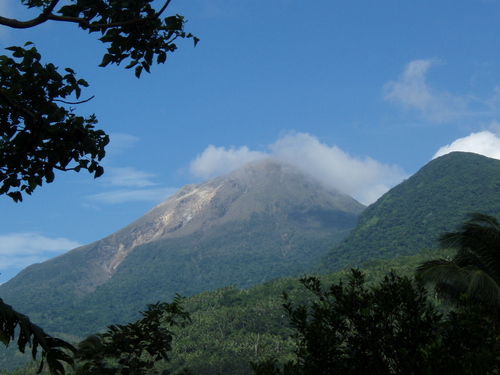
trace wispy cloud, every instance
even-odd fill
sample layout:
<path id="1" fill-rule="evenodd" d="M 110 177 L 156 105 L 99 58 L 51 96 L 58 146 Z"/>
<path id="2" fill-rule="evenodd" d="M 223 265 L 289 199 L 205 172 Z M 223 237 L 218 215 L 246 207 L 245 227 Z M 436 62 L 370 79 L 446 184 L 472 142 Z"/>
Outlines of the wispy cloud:
<path id="1" fill-rule="evenodd" d="M 213 145 L 209 145 L 196 159 L 191 162 L 190 167 L 190 171 L 195 177 L 208 178 L 217 175 L 228 173 L 247 163 L 260 159 L 268 157 L 266 154 L 259 151 L 251 151 L 246 145 L 239 148 L 231 147 L 227 149 L 224 147 L 216 147 Z"/>
<path id="2" fill-rule="evenodd" d="M 87 201 L 104 204 L 117 204 L 129 202 L 146 201 L 154 203 L 158 203 L 164 200 L 174 193 L 176 189 L 165 187 L 160 187 L 160 184 L 154 181 L 157 176 L 156 174 L 140 170 L 133 167 L 122 167 L 106 166 L 104 175 L 98 181 L 105 191 L 101 193 L 91 195 L 86 197 Z M 135 136 L 123 133 L 112 133 L 110 136 L 110 143 L 107 148 L 107 156 L 112 156 L 119 155 L 133 148 L 140 140 Z M 108 161 L 113 159 L 105 159 Z"/>
<path id="3" fill-rule="evenodd" d="M 88 196 L 87 199 L 95 202 L 109 204 L 116 204 L 135 201 L 147 201 L 155 203 L 158 203 L 166 199 L 177 191 L 179 189 L 173 188 L 158 188 L 154 189 L 123 189 L 110 191 Z"/>
<path id="4" fill-rule="evenodd" d="M 389 82 L 384 85 L 383 92 L 384 99 L 402 106 L 406 109 L 411 109 L 416 110 L 432 122 L 441 123 L 455 119 L 467 112 L 469 99 L 465 97 L 456 96 L 447 91 L 439 90 L 434 88 L 426 82 L 426 76 L 430 68 L 444 64 L 441 60 L 434 58 L 423 60 L 414 60 L 407 65 L 398 80 Z"/>
<path id="5" fill-rule="evenodd" d="M 80 243 L 64 238 L 51 238 L 35 233 L 13 233 L 5 235 L 0 235 L 0 270 L 10 270 L 15 269 L 18 271 L 26 267 L 31 264 L 44 261 L 55 256 L 77 247 L 82 246 Z"/>
<path id="6" fill-rule="evenodd" d="M 112 156 L 121 154 L 127 150 L 133 147 L 138 141 L 139 143 L 139 138 L 129 134 L 121 133 L 111 133 L 109 135 L 110 141 L 106 148 L 107 156 Z"/>
<path id="7" fill-rule="evenodd" d="M 227 149 L 223 147 L 208 146 L 191 164 L 190 172 L 195 176 L 205 178 L 229 172 L 249 162 L 268 157 L 276 159 L 296 166 L 304 172 L 311 175 L 327 186 L 334 187 L 352 196 L 364 204 L 372 203 L 388 190 L 407 176 L 401 168 L 384 164 L 368 157 L 360 158 L 353 157 L 334 145 L 330 146 L 320 142 L 318 138 L 306 133 L 292 133 L 283 136 L 268 147 L 268 151 L 264 152 L 251 150 L 246 146 L 238 148 L 231 147 Z"/>
<path id="8" fill-rule="evenodd" d="M 151 178 L 155 177 L 155 174 L 150 173 L 138 170 L 132 167 L 107 167 L 105 175 L 101 178 L 100 182 L 110 186 L 137 187 L 145 187 L 159 185 L 151 180 Z"/>

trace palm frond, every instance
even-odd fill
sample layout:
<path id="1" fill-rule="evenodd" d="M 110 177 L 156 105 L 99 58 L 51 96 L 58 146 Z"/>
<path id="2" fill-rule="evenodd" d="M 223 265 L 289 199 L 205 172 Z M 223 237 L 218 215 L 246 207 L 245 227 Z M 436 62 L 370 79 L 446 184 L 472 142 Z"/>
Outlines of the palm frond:
<path id="1" fill-rule="evenodd" d="M 448 259 L 436 259 L 422 263 L 416 270 L 416 275 L 417 279 L 422 285 L 431 283 L 435 284 L 435 289 L 438 296 L 454 304 L 460 303 L 462 295 L 466 295 L 471 299 L 483 305 L 491 307 L 496 310 L 500 310 L 500 285 L 498 275 L 500 271 L 498 267 L 495 267 L 495 256 L 488 255 L 487 247 L 481 250 L 466 248 L 460 248 L 457 254 L 452 260 Z M 456 241 L 455 246 L 461 238 L 457 239 L 456 233 L 451 233 L 444 236 L 445 240 Z M 465 236 L 461 232 L 459 237 Z"/>
<path id="2" fill-rule="evenodd" d="M 457 253 L 453 260 L 458 265 L 462 267 L 472 268 L 476 268 L 488 273 L 491 278 L 500 284 L 500 225 L 495 217 L 479 213 L 470 213 L 470 219 L 459 226 L 457 231 L 453 232 L 445 233 L 439 238 L 440 247 L 457 249 Z"/>

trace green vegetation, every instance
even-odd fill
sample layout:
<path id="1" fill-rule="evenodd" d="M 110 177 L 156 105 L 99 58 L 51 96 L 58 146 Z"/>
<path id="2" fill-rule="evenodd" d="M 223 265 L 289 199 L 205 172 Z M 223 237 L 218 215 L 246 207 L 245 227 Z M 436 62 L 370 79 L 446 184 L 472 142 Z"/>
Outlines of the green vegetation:
<path id="1" fill-rule="evenodd" d="M 283 292 L 287 293 L 289 299 L 297 304 L 313 302 L 313 296 L 302 286 L 298 278 L 279 278 L 245 290 L 229 287 L 199 294 L 186 299 L 184 303 L 185 309 L 191 313 L 192 323 L 182 330 L 178 332 L 173 344 L 174 348 L 171 363 L 172 369 L 190 368 L 194 373 L 210 375 L 223 374 L 252 374 L 249 362 L 261 362 L 275 357 L 280 363 L 286 363 L 294 358 L 295 341 L 291 336 L 293 332 L 290 326 L 288 317 L 283 309 Z M 375 261 L 363 268 L 367 285 L 375 285 L 392 269 L 397 271 L 400 275 L 412 276 L 415 269 L 421 262 L 439 256 L 446 256 L 450 253 L 446 251 L 433 251 L 406 257 L 399 257 L 395 259 Z M 349 277 L 349 270 L 342 270 L 338 272 L 316 276 L 324 285 L 334 284 Z"/>
<path id="2" fill-rule="evenodd" d="M 140 314 L 144 316 L 137 321 L 126 325 L 113 325 L 109 327 L 107 332 L 92 335 L 79 343 L 76 357 L 78 361 L 77 374 L 88 375 L 122 374 L 127 375 L 153 374 L 159 372 L 155 369 L 155 365 L 159 360 L 168 362 L 172 344 L 173 334 L 170 327 L 177 326 L 184 327 L 189 320 L 189 314 L 184 311 L 180 304 L 182 299 L 178 296 L 170 303 L 158 303 L 154 305 L 148 305 L 148 309 Z"/>
<path id="3" fill-rule="evenodd" d="M 0 298 L 0 342 L 7 346 L 18 336 L 16 344 L 18 349 L 21 353 L 25 353 L 26 345 L 30 348 L 33 359 L 36 359 L 40 347 L 42 360 L 38 371 L 42 371 L 44 361 L 46 361 L 52 375 L 64 375 L 65 372 L 63 362 L 73 365 L 73 358 L 66 352 L 76 352 L 75 348 L 67 342 L 49 335 L 39 327 L 31 322 L 28 317 L 15 311 L 11 306 L 6 304 Z"/>
<path id="4" fill-rule="evenodd" d="M 500 326 L 476 306 L 466 305 L 444 316 L 427 300 L 427 291 L 421 286 L 415 286 L 412 279 L 391 273 L 374 286 L 367 287 L 362 271 L 353 269 L 347 283 L 336 283 L 325 289 L 318 278 L 308 277 L 301 279 L 301 283 L 314 295 L 314 301 L 297 305 L 285 294 L 285 308 L 294 332 L 292 337 L 297 341 L 296 359 L 281 365 L 274 359 L 252 364 L 254 372 L 259 375 L 288 374 L 301 375 L 356 374 L 367 373 L 376 375 L 397 374 L 497 374 L 500 369 L 500 353 L 497 349 L 497 338 L 500 331 Z"/>
<path id="5" fill-rule="evenodd" d="M 302 306 L 312 306 L 318 297 L 303 286 L 297 278 L 281 278 L 247 289 L 239 289 L 234 286 L 201 293 L 185 299 L 182 303 L 184 310 L 190 314 L 191 323 L 182 328 L 174 326 L 171 330 L 174 336 L 168 362 L 160 361 L 155 362 L 156 371 L 170 370 L 174 374 L 184 373 L 213 375 L 218 374 L 252 374 L 251 361 L 256 365 L 261 364 L 260 372 L 272 365 L 279 369 L 279 365 L 296 361 L 297 337 L 286 311 L 283 310 L 282 292 L 286 292 L 289 306 L 294 310 Z M 420 289 L 410 290 L 407 282 L 417 266 L 423 262 L 438 257 L 448 257 L 453 253 L 449 250 L 437 250 L 388 260 L 377 260 L 369 262 L 363 269 L 364 281 L 357 291 L 370 296 L 372 286 L 393 293 L 403 290 L 410 296 L 418 295 Z M 447 324 L 462 327 L 465 318 L 489 328 L 491 323 L 483 320 L 473 309 L 460 311 L 443 317 L 435 323 L 444 330 Z M 314 277 L 323 285 L 338 287 L 340 281 L 349 281 L 352 271 L 342 270 L 328 275 L 318 275 Z M 436 346 L 429 341 L 429 346 L 425 348 L 429 355 L 426 366 L 434 366 L 434 361 L 441 355 L 448 355 L 453 347 L 446 353 L 444 346 Z M 425 298 L 421 297 L 419 308 L 426 308 L 429 316 L 436 316 L 444 312 L 451 312 L 446 306 L 441 306 L 440 301 L 432 301 L 435 308 L 424 305 Z M 481 358 L 484 353 L 480 351 L 489 343 L 472 334 L 470 342 L 477 346 L 477 352 L 468 354 L 473 358 Z M 469 331 L 460 329 L 453 337 L 451 329 L 442 333 L 442 340 L 459 339 L 461 343 Z M 36 369 L 28 365 L 11 374 L 34 374 Z M 398 297 L 391 294 L 386 299 L 394 302 L 392 306 L 403 314 L 402 307 L 396 303 Z M 392 269 L 399 275 L 385 279 Z M 429 336 L 429 340 L 439 340 L 440 335 Z M 461 363 L 469 357 L 464 354 L 457 363 Z M 461 356 L 463 348 L 454 348 Z M 474 323 L 463 328 L 473 329 Z M 478 335 L 484 335 L 483 331 L 479 330 Z M 492 338 L 489 333 L 485 338 Z M 394 286 L 402 284 L 399 289 Z M 372 301 L 375 295 L 371 295 Z"/>
<path id="6" fill-rule="evenodd" d="M 98 178 L 104 172 L 100 162 L 104 156 L 109 139 L 103 131 L 93 129 L 98 119 L 93 115 L 86 118 L 74 115 L 72 106 L 91 100 L 78 101 L 83 87 L 89 86 L 84 79 L 78 79 L 72 69 L 67 67 L 62 75 L 53 63 L 43 64 L 39 53 L 30 41 L 23 46 L 13 46 L 6 49 L 12 52 L 12 57 L 0 55 L 0 195 L 5 194 L 17 202 L 23 201 L 23 194 L 30 194 L 40 185 L 53 182 L 56 171 L 86 170 Z M 174 42 L 177 38 L 193 38 L 196 45 L 198 39 L 183 31 L 184 21 L 181 15 L 159 18 L 171 1 L 166 1 L 160 11 L 156 12 L 151 6 L 152 0 L 141 0 L 130 2 L 125 8 L 122 1 L 77 0 L 62 6 L 56 11 L 60 0 L 21 0 L 22 4 L 38 10 L 39 15 L 28 21 L 21 21 L 0 16 L 0 25 L 17 29 L 32 28 L 49 21 L 71 23 L 90 33 L 99 31 L 102 35 L 100 41 L 109 45 L 100 66 L 128 61 L 127 69 L 135 66 L 135 75 L 139 77 L 143 69 L 149 72 L 152 63 L 164 63 L 168 52 L 173 52 L 177 48 Z M 35 359 L 40 347 L 42 357 L 40 372 L 46 362 L 52 374 L 65 374 L 64 362 L 72 365 L 73 361 L 66 351 L 75 350 L 71 344 L 51 336 L 0 299 L 0 341 L 7 345 L 18 336 L 17 345 L 20 352 L 24 353 L 26 345 L 31 347 L 32 355 Z"/>
<path id="7" fill-rule="evenodd" d="M 53 63 L 41 64 L 41 55 L 29 41 L 24 47 L 15 46 L 6 48 L 12 52 L 12 57 L 0 56 L 0 117 L 2 121 L 0 151 L 0 194 L 6 194 L 16 201 L 22 201 L 22 193 L 31 194 L 37 186 L 54 181 L 54 171 L 87 170 L 98 177 L 104 172 L 99 163 L 105 154 L 104 148 L 110 140 L 102 130 L 93 130 L 97 121 L 94 115 L 85 118 L 74 114 L 71 106 L 90 100 L 78 101 L 83 87 L 89 86 L 84 79 L 77 79 L 73 70 L 67 67 L 62 75 Z M 35 27 L 46 22 L 71 22 L 89 33 L 98 32 L 103 35 L 98 39 L 109 46 L 100 66 L 128 62 L 127 68 L 135 67 L 135 75 L 139 77 L 143 69 L 149 72 L 152 64 L 166 62 L 167 53 L 177 50 L 176 38 L 193 38 L 196 45 L 198 39 L 183 30 L 185 21 L 180 15 L 160 18 L 171 1 L 167 0 L 158 12 L 153 9 L 150 0 L 135 1 L 124 8 L 121 1 L 105 1 L 85 0 L 73 1 L 56 9 L 61 0 L 20 0 L 29 8 L 37 8 L 40 15 L 26 22 L 0 16 L 0 25 L 17 29 L 25 29 Z M 77 101 L 70 101 L 71 96 Z"/>
<path id="8" fill-rule="evenodd" d="M 466 219 L 468 213 L 477 212 L 500 217 L 500 202 L 497 198 L 500 191 L 500 161 L 472 153 L 454 152 L 431 161 L 410 178 L 392 189 L 361 213 L 356 226 L 346 238 L 337 246 L 331 249 L 319 268 L 323 273 L 345 267 L 356 267 L 371 259 L 386 259 L 401 255 L 411 255 L 424 248 L 433 248 L 440 234 L 451 230 Z"/>
<path id="9" fill-rule="evenodd" d="M 172 343 L 173 349 L 170 356 L 170 364 L 163 364 L 170 369 L 177 370 L 189 368 L 195 373 L 208 374 L 251 374 L 250 361 L 259 362 L 275 356 L 282 362 L 292 361 L 295 343 L 290 336 L 292 332 L 283 309 L 282 291 L 286 291 L 292 300 L 298 303 L 305 303 L 311 300 L 311 296 L 300 284 L 297 278 L 287 277 L 271 280 L 248 289 L 242 289 L 232 286 L 201 293 L 185 299 L 182 304 L 184 310 L 190 313 L 192 323 L 181 329 L 172 326 L 172 330 L 176 335 Z M 441 256 L 446 257 L 450 252 L 441 251 L 427 251 L 413 256 L 401 257 L 390 260 L 378 260 L 369 262 L 363 270 L 367 283 L 371 285 L 377 282 L 393 268 L 401 275 L 412 275 L 415 269 L 421 262 Z M 334 283 L 347 278 L 348 270 L 342 270 L 337 272 L 318 276 L 325 285 Z M 22 364 L 23 357 L 8 351 L 9 358 L 0 358 L 3 368 L 13 369 Z M 30 363 L 12 374 L 34 374 L 38 368 Z M 84 314 L 75 317 L 69 324 L 82 325 L 92 323 Z M 60 334 L 68 341 L 75 344 L 83 339 L 86 335 L 72 336 Z M 161 370 L 162 363 L 155 365 Z M 61 323 L 62 318 L 56 316 Z"/>

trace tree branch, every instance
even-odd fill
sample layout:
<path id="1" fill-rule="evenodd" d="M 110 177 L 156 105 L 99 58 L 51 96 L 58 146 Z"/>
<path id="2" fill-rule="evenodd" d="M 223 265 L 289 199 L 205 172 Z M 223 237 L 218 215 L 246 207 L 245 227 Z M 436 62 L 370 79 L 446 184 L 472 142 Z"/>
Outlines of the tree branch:
<path id="1" fill-rule="evenodd" d="M 47 21 L 52 13 L 56 5 L 58 4 L 59 0 L 53 0 L 49 5 L 40 15 L 33 19 L 28 21 L 21 21 L 0 16 L 0 24 L 8 27 L 21 29 L 30 28 L 38 25 Z"/>
<path id="2" fill-rule="evenodd" d="M 161 9 L 153 15 L 126 21 L 109 23 L 91 23 L 86 19 L 77 17 L 59 16 L 52 13 L 59 0 L 53 0 L 50 4 L 40 15 L 33 19 L 28 21 L 21 21 L 0 16 L 0 25 L 8 26 L 12 28 L 23 29 L 34 27 L 49 20 L 77 23 L 83 27 L 92 30 L 103 30 L 114 27 L 122 27 L 150 21 L 157 19 L 165 10 L 172 0 L 167 0 Z"/>
<path id="3" fill-rule="evenodd" d="M 93 95 L 87 99 L 81 101 L 75 102 L 69 102 L 59 99 L 52 99 L 53 102 L 61 102 L 65 104 L 71 105 L 75 105 L 80 104 L 87 102 L 91 100 L 96 96 Z"/>
<path id="4" fill-rule="evenodd" d="M 33 123 L 36 123 L 37 118 L 36 114 L 29 110 L 25 107 L 21 105 L 20 105 L 14 101 L 8 96 L 0 89 L 0 98 L 4 100 L 8 106 L 20 112 L 26 116 L 31 118 L 33 121 Z"/>
<path id="5" fill-rule="evenodd" d="M 143 18 L 138 18 L 131 20 L 119 22 L 105 23 L 91 23 L 83 18 L 75 17 L 63 16 L 59 16 L 52 14 L 48 15 L 48 19 L 56 21 L 78 23 L 81 27 L 92 30 L 103 30 L 114 27 L 119 27 L 128 26 L 145 22 L 153 20 L 158 18 L 159 14 L 155 12 L 155 14 L 151 16 L 147 16 Z"/>
<path id="6" fill-rule="evenodd" d="M 157 18 L 158 17 L 165 11 L 165 10 L 168 6 L 170 4 L 171 0 L 167 0 L 161 9 L 155 14 Z"/>

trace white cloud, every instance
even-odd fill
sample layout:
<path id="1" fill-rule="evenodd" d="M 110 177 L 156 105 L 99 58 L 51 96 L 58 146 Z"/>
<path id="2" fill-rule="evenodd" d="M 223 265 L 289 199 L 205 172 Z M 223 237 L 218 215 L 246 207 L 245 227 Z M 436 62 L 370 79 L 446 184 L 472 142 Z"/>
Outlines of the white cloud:
<path id="1" fill-rule="evenodd" d="M 311 175 L 327 186 L 334 187 L 352 196 L 365 205 L 372 203 L 388 190 L 407 176 L 399 167 L 386 165 L 367 157 L 363 158 L 355 158 L 349 155 L 336 146 L 330 146 L 320 142 L 317 138 L 306 133 L 292 133 L 284 136 L 270 146 L 268 152 L 251 151 L 248 147 L 234 148 L 229 148 L 210 146 L 191 163 L 191 173 L 197 177 L 206 177 L 230 172 L 235 169 L 251 161 L 271 157 L 296 166 L 304 172 Z"/>
<path id="2" fill-rule="evenodd" d="M 116 190 L 106 191 L 102 193 L 91 195 L 86 197 L 89 201 L 108 204 L 114 204 L 135 201 L 148 201 L 156 203 L 160 202 L 172 194 L 173 189 L 167 188 L 149 188 L 160 185 L 152 180 L 157 175 L 155 174 L 139 170 L 133 167 L 118 167 L 106 166 L 104 175 L 99 180 L 102 186 L 120 188 Z M 139 142 L 139 138 L 129 134 L 121 133 L 110 133 L 110 142 L 106 149 L 107 156 L 113 156 L 121 154 L 134 147 L 137 142 Z"/>
<path id="3" fill-rule="evenodd" d="M 157 203 L 162 202 L 177 191 L 177 189 L 171 188 L 157 188 L 159 189 L 154 189 L 116 190 L 88 196 L 87 199 L 100 203 L 113 204 L 135 201 L 147 201 Z"/>
<path id="4" fill-rule="evenodd" d="M 415 60 L 409 63 L 405 68 L 402 74 L 397 81 L 391 81 L 384 85 L 383 91 L 385 100 L 399 104 L 408 109 L 415 109 L 431 121 L 439 123 L 446 122 L 455 119 L 466 112 L 468 101 L 466 98 L 455 96 L 448 92 L 435 89 L 428 85 L 426 81 L 426 74 L 431 67 L 442 64 L 442 61 L 438 59 L 429 59 L 425 60 Z"/>
<path id="5" fill-rule="evenodd" d="M 51 238 L 35 233 L 11 233 L 13 234 L 0 235 L 0 269 L 3 270 L 14 268 L 22 269 L 35 262 L 41 262 L 72 249 L 83 245 L 81 243 L 64 238 Z"/>
<path id="6" fill-rule="evenodd" d="M 131 148 L 139 141 L 139 138 L 132 135 L 127 134 L 123 133 L 109 133 L 110 142 L 106 147 L 106 152 L 107 156 L 112 155 L 118 155 Z"/>
<path id="7" fill-rule="evenodd" d="M 500 159 L 500 138 L 495 134 L 490 131 L 486 130 L 476 133 L 472 133 L 466 137 L 460 138 L 448 145 L 442 147 L 437 151 L 433 157 L 433 159 L 451 152 L 455 151 L 472 152 L 496 159 Z M 491 125 L 495 126 L 496 122 Z"/>
<path id="8" fill-rule="evenodd" d="M 224 147 L 216 147 L 210 144 L 196 159 L 191 162 L 190 167 L 190 171 L 195 177 L 208 178 L 217 175 L 228 173 L 247 163 L 267 157 L 267 155 L 258 151 L 250 151 L 248 147 L 244 146 L 240 148 L 231 147 L 227 149 Z"/>
<path id="9" fill-rule="evenodd" d="M 144 187 L 156 185 L 158 184 L 153 182 L 149 179 L 156 176 L 150 173 L 138 170 L 132 167 L 106 167 L 106 173 L 102 176 L 100 181 L 108 185 L 113 186 L 140 187 Z"/>
<path id="10" fill-rule="evenodd" d="M 364 204 L 372 203 L 392 187 L 408 176 L 400 168 L 381 163 L 368 157 L 360 158 L 355 158 L 346 153 L 336 146 L 329 146 L 321 142 L 315 137 L 305 133 L 290 134 L 280 139 L 270 147 L 273 157 L 297 166 L 302 170 L 310 174 L 321 182 L 329 186 L 334 187 L 352 196 Z"/>

